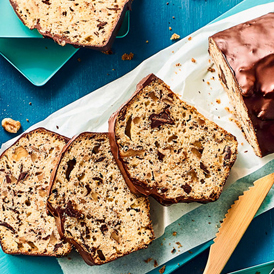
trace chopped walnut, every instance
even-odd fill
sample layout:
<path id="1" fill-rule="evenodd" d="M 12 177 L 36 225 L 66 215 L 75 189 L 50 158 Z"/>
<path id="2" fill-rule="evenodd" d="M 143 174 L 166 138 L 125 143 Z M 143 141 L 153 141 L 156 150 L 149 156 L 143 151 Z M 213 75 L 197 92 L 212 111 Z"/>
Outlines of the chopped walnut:
<path id="1" fill-rule="evenodd" d="M 191 35 L 188 39 L 189 41 L 192 40 L 192 39 Z"/>
<path id="2" fill-rule="evenodd" d="M 178 235 L 177 234 L 177 232 L 175 231 L 171 234 L 174 236 Z"/>
<path id="3" fill-rule="evenodd" d="M 177 63 L 176 65 L 177 67 L 182 66 L 181 63 Z"/>
<path id="4" fill-rule="evenodd" d="M 8 132 L 13 133 L 17 133 L 21 126 L 21 123 L 18 121 L 16 121 L 10 118 L 4 118 L 2 121 L 2 127 Z"/>
<path id="5" fill-rule="evenodd" d="M 180 39 L 180 35 L 179 35 L 175 33 L 173 34 L 172 35 L 170 39 L 171 40 L 176 40 Z"/>
<path id="6" fill-rule="evenodd" d="M 219 104 L 221 103 L 221 100 L 220 99 L 216 99 L 216 103 Z"/>
<path id="7" fill-rule="evenodd" d="M 190 60 L 194 63 L 196 63 L 196 60 L 193 58 Z"/>
<path id="8" fill-rule="evenodd" d="M 166 266 L 164 265 L 163 267 L 159 269 L 159 273 L 162 274 L 166 271 L 165 270 Z"/>
<path id="9" fill-rule="evenodd" d="M 122 60 L 132 60 L 134 56 L 134 55 L 132 52 L 129 54 L 126 53 L 122 55 Z"/>
<path id="10" fill-rule="evenodd" d="M 147 263 L 148 263 L 153 259 L 151 257 L 145 260 L 143 260 Z"/>

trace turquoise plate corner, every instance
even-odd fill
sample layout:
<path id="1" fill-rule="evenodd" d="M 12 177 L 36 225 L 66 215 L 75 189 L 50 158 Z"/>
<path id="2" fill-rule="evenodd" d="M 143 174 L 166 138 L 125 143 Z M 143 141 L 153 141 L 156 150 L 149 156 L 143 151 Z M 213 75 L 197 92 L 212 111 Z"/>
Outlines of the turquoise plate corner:
<path id="1" fill-rule="evenodd" d="M 8 0 L 1 0 L 0 3 L 0 54 L 35 86 L 41 86 L 47 83 L 66 62 L 79 50 L 70 45 L 63 47 L 60 46 L 50 39 L 42 39 L 42 36 L 35 30 L 29 30 L 18 18 Z M 116 38 L 123 38 L 128 34 L 130 26 L 130 14 L 128 10 L 122 25 Z"/>

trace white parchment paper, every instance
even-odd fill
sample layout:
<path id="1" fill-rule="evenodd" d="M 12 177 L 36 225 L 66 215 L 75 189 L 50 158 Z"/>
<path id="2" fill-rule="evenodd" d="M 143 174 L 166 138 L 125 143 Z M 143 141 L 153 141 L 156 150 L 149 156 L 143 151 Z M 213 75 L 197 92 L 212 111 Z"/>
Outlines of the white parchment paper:
<path id="1" fill-rule="evenodd" d="M 248 188 L 249 183 L 238 183 L 228 187 L 240 178 L 260 168 L 274 158 L 274 154 L 266 156 L 262 159 L 256 157 L 252 149 L 245 139 L 240 130 L 231 120 L 231 115 L 225 108 L 231 108 L 227 96 L 218 80 L 217 73 L 208 72 L 208 67 L 212 65 L 207 50 L 209 36 L 219 31 L 274 10 L 274 3 L 258 6 L 202 28 L 188 37 L 177 42 L 148 59 L 131 72 L 119 79 L 93 92 L 56 112 L 43 121 L 31 127 L 28 131 L 41 126 L 69 137 L 84 131 L 102 132 L 108 130 L 107 120 L 113 112 L 117 110 L 120 105 L 126 101 L 135 90 L 136 84 L 144 77 L 150 73 L 154 73 L 168 84 L 174 92 L 180 95 L 182 99 L 193 105 L 205 116 L 236 136 L 239 143 L 239 151 L 238 158 L 232 170 L 220 200 L 209 205 L 202 205 L 195 203 L 173 205 L 169 207 L 163 207 L 153 200 L 151 202 L 153 224 L 157 238 L 164 233 L 166 227 L 180 218 L 182 224 L 179 229 L 180 233 L 175 237 L 168 235 L 169 241 L 168 246 L 162 242 L 156 241 L 146 250 L 139 251 L 106 265 L 90 267 L 86 265 L 77 253 L 73 253 L 67 258 L 58 259 L 64 274 L 81 273 L 144 273 L 154 268 L 153 263 L 145 263 L 144 259 L 154 256 L 160 264 L 214 237 L 219 220 L 227 209 L 227 205 L 236 199 L 239 192 Z M 180 239 L 184 239 L 184 245 L 177 250 L 175 254 L 171 253 L 169 247 Z M 274 207 L 273 195 L 271 191 L 266 209 Z M 16 140 L 11 140 L 2 146 L 1 152 L 10 145 Z M 188 218 L 195 218 L 196 222 L 190 222 Z M 211 226 L 205 225 L 209 223 L 213 224 Z M 193 210 L 199 206 L 199 210 Z"/>

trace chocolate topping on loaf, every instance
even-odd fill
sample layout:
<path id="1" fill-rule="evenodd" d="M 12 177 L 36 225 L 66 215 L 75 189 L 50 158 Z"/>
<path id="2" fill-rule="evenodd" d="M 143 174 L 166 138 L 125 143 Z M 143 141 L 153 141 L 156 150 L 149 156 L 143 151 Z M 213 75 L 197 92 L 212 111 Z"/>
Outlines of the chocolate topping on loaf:
<path id="1" fill-rule="evenodd" d="M 209 51 L 217 65 L 220 78 L 226 89 L 233 104 L 242 128 L 248 140 L 259 157 L 274 152 L 274 49 L 274 13 L 270 13 L 261 17 L 249 21 L 218 33 L 209 38 Z"/>
<path id="2" fill-rule="evenodd" d="M 193 201 L 204 202 L 214 201 L 218 199 L 228 176 L 231 167 L 236 159 L 237 149 L 237 142 L 235 137 L 204 117 L 193 107 L 180 100 L 162 80 L 151 74 L 145 78 L 137 85 L 137 89 L 129 101 L 122 106 L 109 120 L 109 127 L 111 148 L 114 156 L 127 183 L 133 192 L 152 196 L 164 205 L 180 202 L 189 202 Z"/>
<path id="3" fill-rule="evenodd" d="M 39 127 L 38 129 L 24 134 L 9 148 L 0 156 L 0 240 L 3 251 L 9 254 L 18 254 L 48 256 L 60 256 L 68 254 L 71 249 L 71 245 L 62 241 L 58 232 L 54 217 L 48 215 L 46 209 L 47 196 L 51 173 L 58 159 L 59 154 L 68 140 L 67 138 Z"/>
<path id="4" fill-rule="evenodd" d="M 48 208 L 55 216 L 58 224 L 58 228 L 61 235 L 75 246 L 87 264 L 93 265 L 96 264 L 100 265 L 111 261 L 137 250 L 147 247 L 154 238 L 153 228 L 151 224 L 149 211 L 150 207 L 148 199 L 131 193 L 120 172 L 111 153 L 108 135 L 107 133 L 91 133 L 85 132 L 74 138 L 70 141 L 63 151 L 58 165 L 54 173 L 51 184 L 51 189 L 48 201 Z"/>
<path id="5" fill-rule="evenodd" d="M 54 39 L 59 44 L 63 46 L 68 43 L 78 47 L 81 46 L 105 51 L 109 50 L 122 23 L 122 21 L 127 10 L 130 9 L 132 0 L 58 0 L 10 0 L 11 4 L 18 16 L 25 25 L 31 29 L 37 29 L 44 37 L 48 37 Z"/>

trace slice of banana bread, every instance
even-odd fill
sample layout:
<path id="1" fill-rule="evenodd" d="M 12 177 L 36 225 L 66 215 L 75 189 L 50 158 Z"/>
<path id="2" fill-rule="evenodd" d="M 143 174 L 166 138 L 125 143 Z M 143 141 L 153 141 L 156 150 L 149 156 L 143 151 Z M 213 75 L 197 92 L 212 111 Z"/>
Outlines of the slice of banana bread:
<path id="1" fill-rule="evenodd" d="M 231 103 L 234 108 L 234 112 L 237 119 L 237 123 L 241 128 L 247 140 L 253 148 L 257 156 L 261 157 L 274 152 L 274 80 L 273 76 L 274 72 L 274 13 L 270 13 L 265 15 L 217 33 L 209 38 L 209 52 L 212 57 L 217 68 L 220 80 L 229 97 Z"/>
<path id="2" fill-rule="evenodd" d="M 129 101 L 122 106 L 109 120 L 110 141 L 113 154 L 119 166 L 126 181 L 133 192 L 152 196 L 161 203 L 165 205 L 180 202 L 190 202 L 195 201 L 203 203 L 218 200 L 231 168 L 236 159 L 237 151 L 237 142 L 235 137 L 204 117 L 193 107 L 180 100 L 178 96 L 170 90 L 165 83 L 154 75 L 150 74 L 137 85 L 137 89 Z"/>
<path id="3" fill-rule="evenodd" d="M 65 239 L 74 245 L 87 264 L 92 265 L 100 265 L 111 261 L 137 250 L 147 247 L 154 238 L 154 234 L 150 219 L 150 207 L 148 199 L 144 197 L 139 197 L 131 193 L 120 172 L 111 153 L 108 135 L 107 133 L 91 133 L 85 132 L 73 138 L 64 149 L 51 181 L 51 186 L 48 201 L 48 209 L 56 216 L 59 232 Z"/>
<path id="4" fill-rule="evenodd" d="M 4 151 L 0 158 L 0 239 L 2 248 L 5 253 L 12 254 L 38 255 L 45 256 L 60 256 L 68 254 L 71 249 L 71 245 L 62 241 L 58 232 L 54 217 L 48 215 L 46 209 L 47 194 L 51 173 L 58 159 L 59 154 L 66 143 L 69 140 L 65 137 L 42 128 L 39 128 L 28 133 L 23 134 L 11 147 Z"/>
<path id="5" fill-rule="evenodd" d="M 59 0 L 9 0 L 18 16 L 25 25 L 31 29 L 37 29 L 44 37 L 48 37 L 54 39 L 59 44 L 63 46 L 67 44 L 71 44 L 77 46 L 87 47 L 104 51 L 109 50 L 122 23 L 126 11 L 131 8 L 131 0 Z"/>

